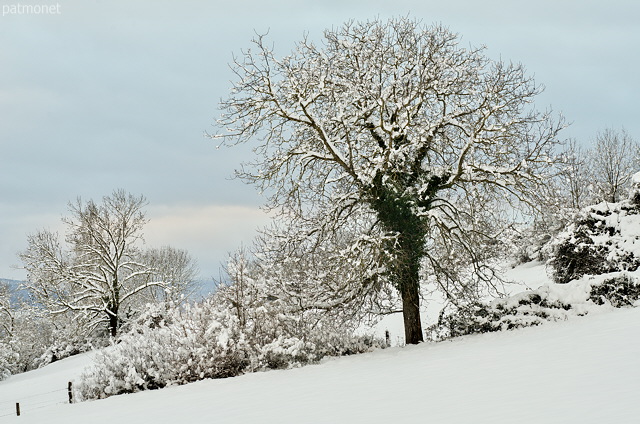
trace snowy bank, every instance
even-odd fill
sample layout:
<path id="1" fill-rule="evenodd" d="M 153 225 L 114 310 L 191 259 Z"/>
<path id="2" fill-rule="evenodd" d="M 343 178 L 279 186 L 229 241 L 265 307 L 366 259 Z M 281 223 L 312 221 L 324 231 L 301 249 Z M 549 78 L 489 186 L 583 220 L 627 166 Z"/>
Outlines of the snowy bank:
<path id="1" fill-rule="evenodd" d="M 272 371 L 219 380 L 209 380 L 178 387 L 114 397 L 104 400 L 71 405 L 61 403 L 37 410 L 24 410 L 20 418 L 9 416 L 0 419 L 1 423 L 95 424 L 119 422 L 152 422 L 156 424 L 197 423 L 381 423 L 407 421 L 454 424 L 459 423 L 613 423 L 636 423 L 640 414 L 637 396 L 640 391 L 640 341 L 636 335 L 640 324 L 640 308 L 618 310 L 522 330 L 462 337 L 447 342 L 383 350 L 368 354 L 329 360 L 319 365 L 284 371 Z M 29 378 L 31 387 L 40 391 L 59 388 L 46 386 L 55 365 L 0 382 L 0 399 L 4 399 L 22 379 Z"/>

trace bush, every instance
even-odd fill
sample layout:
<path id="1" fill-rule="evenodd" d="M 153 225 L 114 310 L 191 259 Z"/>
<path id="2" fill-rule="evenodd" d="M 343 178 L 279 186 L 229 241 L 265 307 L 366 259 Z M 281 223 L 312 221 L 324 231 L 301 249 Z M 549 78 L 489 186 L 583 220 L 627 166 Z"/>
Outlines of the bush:
<path id="1" fill-rule="evenodd" d="M 599 222 L 590 217 L 576 221 L 571 231 L 571 237 L 566 237 L 560 240 L 556 246 L 552 257 L 549 263 L 553 270 L 553 276 L 555 283 L 564 284 L 572 280 L 577 279 L 584 275 L 598 275 L 609 271 L 606 264 L 607 247 L 600 245 L 594 245 L 593 236 L 599 233 L 596 224 Z"/>
<path id="2" fill-rule="evenodd" d="M 117 343 L 98 354 L 94 366 L 84 371 L 80 383 L 76 385 L 77 397 L 82 400 L 105 398 L 114 395 L 183 384 L 208 378 L 223 378 L 236 376 L 246 372 L 295 367 L 317 362 L 326 356 L 334 356 L 365 352 L 378 347 L 384 347 L 383 343 L 369 337 L 355 336 L 328 326 L 317 325 L 310 327 L 306 320 L 279 311 L 277 302 L 245 311 L 241 320 L 226 303 L 215 297 L 198 305 L 166 310 L 154 306 L 132 326 L 132 331 L 120 337 Z"/>
<path id="3" fill-rule="evenodd" d="M 234 318 L 228 311 L 222 310 L 209 304 L 198 306 L 187 306 L 181 309 L 164 311 L 154 308 L 145 316 L 141 318 L 142 324 L 135 326 L 132 332 L 121 336 L 117 343 L 98 354 L 94 366 L 86 370 L 81 377 L 81 381 L 76 390 L 80 400 L 105 398 L 114 395 L 183 384 L 206 378 L 221 378 L 239 375 L 250 365 L 250 349 L 239 330 Z"/>
<path id="4" fill-rule="evenodd" d="M 3 303 L 0 315 L 0 380 L 10 375 L 24 372 L 41 367 L 61 359 L 105 345 L 106 339 L 95 336 L 89 335 L 79 330 L 83 314 L 61 314 L 53 315 L 25 299 Z M 2 295 L 2 286 L 0 286 L 0 304 Z"/>
<path id="5" fill-rule="evenodd" d="M 7 343 L 0 343 L 0 381 L 5 379 L 15 373 L 15 367 L 19 360 L 19 354 L 14 350 L 13 346 Z"/>
<path id="6" fill-rule="evenodd" d="M 500 331 L 539 325 L 546 321 L 567 320 L 567 311 L 572 310 L 572 305 L 556 300 L 550 300 L 547 293 L 541 289 L 536 291 L 527 292 L 504 299 L 497 299 L 490 303 L 475 302 L 458 308 L 449 314 L 442 313 L 437 323 L 427 329 L 428 339 L 435 341 L 464 335 Z"/>
<path id="7" fill-rule="evenodd" d="M 309 335 L 307 341 L 292 337 L 280 337 L 276 340 L 259 348 L 259 363 L 261 369 L 283 369 L 301 366 L 319 361 L 323 358 L 359 354 L 387 347 L 383 341 L 366 335 L 358 336 L 347 332 L 323 331 L 317 331 Z"/>
<path id="8" fill-rule="evenodd" d="M 640 297 L 640 282 L 633 274 L 616 272 L 599 276 L 590 276 L 565 284 L 553 284 L 545 285 L 537 289 L 487 303 L 477 302 L 455 308 L 451 311 L 443 311 L 437 323 L 427 329 L 427 337 L 431 342 L 464 335 L 500 331 L 539 325 L 549 321 L 562 321 L 574 316 L 581 316 L 605 305 L 617 308 L 635 305 Z"/>
<path id="9" fill-rule="evenodd" d="M 620 271 L 634 271 L 640 267 L 640 258 L 637 254 L 636 242 L 640 240 L 640 234 L 636 233 L 640 225 L 640 217 L 637 205 L 629 200 L 614 204 L 603 203 L 585 208 L 575 222 L 556 238 L 550 247 L 552 252 L 548 263 L 553 270 L 552 275 L 556 283 L 565 284 L 572 280 L 578 279 L 584 275 L 598 275 Z"/>
<path id="10" fill-rule="evenodd" d="M 300 366 L 315 362 L 322 357 L 315 349 L 315 344 L 301 340 L 295 337 L 280 337 L 267 345 L 261 347 L 259 355 L 259 362 L 262 368 L 269 369 L 286 369 L 295 366 Z"/>
<path id="11" fill-rule="evenodd" d="M 5 378 L 12 374 L 17 374 L 37 368 L 43 365 L 43 356 L 54 340 L 53 335 L 53 324 L 38 310 L 26 304 L 13 305 L 11 331 L 4 334 L 0 338 L 0 343 L 3 347 L 0 356 L 4 357 L 5 365 Z"/>
<path id="12" fill-rule="evenodd" d="M 613 306 L 617 308 L 628 306 L 633 306 L 636 301 L 640 298 L 640 286 L 638 280 L 626 274 L 604 280 L 601 284 L 592 286 L 589 299 L 597 305 L 602 305 L 608 302 Z"/>

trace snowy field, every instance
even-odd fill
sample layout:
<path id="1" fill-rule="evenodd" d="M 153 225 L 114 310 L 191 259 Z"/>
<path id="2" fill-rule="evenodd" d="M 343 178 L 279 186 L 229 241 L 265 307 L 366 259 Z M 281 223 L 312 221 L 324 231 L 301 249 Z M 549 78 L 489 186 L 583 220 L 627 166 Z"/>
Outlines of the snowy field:
<path id="1" fill-rule="evenodd" d="M 425 423 L 542 423 L 619 424 L 640 422 L 640 337 L 640 308 L 613 310 L 603 307 L 602 312 L 515 331 L 468 336 L 436 344 L 392 348 L 363 355 L 328 360 L 320 364 L 298 369 L 250 374 L 230 379 L 202 381 L 184 386 L 113 397 L 108 399 L 71 405 L 67 403 L 66 382 L 74 379 L 91 360 L 90 355 L 83 355 L 58 362 L 42 369 L 11 377 L 0 383 L 0 423 L 96 424 L 135 423 L 173 424 L 178 423 L 376 423 L 412 422 Z M 542 279 L 540 266 L 518 271 L 525 276 Z M 21 402 L 22 416 L 15 417 L 15 402 Z"/>

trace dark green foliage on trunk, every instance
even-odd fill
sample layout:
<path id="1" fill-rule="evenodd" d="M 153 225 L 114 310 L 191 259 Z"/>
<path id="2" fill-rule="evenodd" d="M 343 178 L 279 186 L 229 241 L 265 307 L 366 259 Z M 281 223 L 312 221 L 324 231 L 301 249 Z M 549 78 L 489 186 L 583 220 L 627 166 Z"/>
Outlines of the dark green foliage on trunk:
<path id="1" fill-rule="evenodd" d="M 425 239 L 426 235 L 425 226 L 421 218 L 416 214 L 416 200 L 405 194 L 402 186 L 391 189 L 384 186 L 382 177 L 380 173 L 374 180 L 370 200 L 371 207 L 376 213 L 383 228 L 388 232 L 396 235 L 392 246 L 388 246 L 388 250 L 394 253 L 396 259 L 388 265 L 390 279 L 399 291 L 402 301 L 406 343 L 413 344 L 423 341 L 419 306 L 420 268 L 421 260 L 425 254 Z M 437 183 L 430 192 L 435 193 L 437 189 Z"/>

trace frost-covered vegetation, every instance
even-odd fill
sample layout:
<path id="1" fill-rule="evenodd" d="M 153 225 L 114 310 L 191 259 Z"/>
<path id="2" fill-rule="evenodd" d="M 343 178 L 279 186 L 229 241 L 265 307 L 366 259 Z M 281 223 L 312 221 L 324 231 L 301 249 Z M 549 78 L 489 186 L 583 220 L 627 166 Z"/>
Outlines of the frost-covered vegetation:
<path id="1" fill-rule="evenodd" d="M 83 324 L 79 321 L 80 317 L 74 318 L 68 315 L 52 316 L 44 309 L 14 294 L 16 289 L 0 282 L 0 380 L 12 374 L 16 374 L 37 368 L 66 357 L 106 345 L 105 339 L 88 335 L 83 332 Z"/>
<path id="2" fill-rule="evenodd" d="M 93 338 L 78 334 L 73 322 L 63 323 L 59 320 L 50 320 L 49 316 L 41 311 L 31 309 L 23 306 L 13 317 L 11 333 L 0 335 L 0 379 L 37 368 L 67 357 L 105 345 L 106 339 Z"/>
<path id="3" fill-rule="evenodd" d="M 190 293 L 195 283 L 196 267 L 187 252 L 167 247 L 160 249 L 143 249 L 143 229 L 147 221 L 143 208 L 146 204 L 145 196 L 134 196 L 122 190 L 116 190 L 109 196 L 105 196 L 100 204 L 79 199 L 69 205 L 70 216 L 61 219 L 67 229 L 63 243 L 60 242 L 58 234 L 44 230 L 28 235 L 28 248 L 19 254 L 27 273 L 26 287 L 35 301 L 53 315 L 69 314 L 85 325 L 84 332 L 88 335 L 106 331 L 112 336 L 116 336 L 127 321 L 134 317 L 147 302 L 170 302 Z"/>
<path id="4" fill-rule="evenodd" d="M 242 250 L 230 259 L 227 269 L 231 284 L 220 287 L 215 295 L 201 304 L 165 310 L 155 309 L 142 317 L 130 333 L 120 338 L 117 344 L 99 354 L 96 366 L 85 372 L 79 392 L 83 399 L 101 398 L 111 395 L 186 383 L 205 378 L 229 377 L 248 372 L 300 366 L 316 362 L 324 357 L 358 353 L 385 346 L 383 342 L 369 337 L 353 336 L 354 324 L 364 317 L 352 304 L 344 304 L 342 308 L 312 308 L 303 300 L 306 294 L 312 295 L 314 288 L 303 281 L 319 271 L 309 269 L 306 273 L 297 266 L 269 268 L 264 258 L 252 257 Z M 427 329 L 427 339 L 434 341 L 470 334 L 500 331 L 540 325 L 548 321 L 563 321 L 601 309 L 637 305 L 640 297 L 640 275 L 628 266 L 629 257 L 636 257 L 634 249 L 627 255 L 610 255 L 610 268 L 602 267 L 577 275 L 568 282 L 560 281 L 514 295 L 487 301 L 459 298 L 454 308 L 443 310 L 437 323 Z M 602 230 L 593 238 L 603 246 L 620 249 L 635 245 L 635 229 L 640 229 L 640 214 L 635 212 L 636 186 L 627 201 L 586 208 L 576 220 L 579 224 L 583 216 L 607 208 L 609 220 L 624 230 L 614 231 L 604 223 L 593 227 Z M 544 247 L 550 252 L 549 264 L 554 276 L 564 267 L 562 258 L 567 250 L 558 248 L 579 225 L 573 224 Z M 578 256 L 583 260 L 598 259 L 591 250 Z M 389 295 L 386 300 L 393 303 L 393 296 Z M 335 267 L 340 273 L 348 270 Z"/>
<path id="5" fill-rule="evenodd" d="M 502 244 L 501 236 L 512 226 L 512 210 L 525 211 L 538 200 L 547 180 L 559 171 L 558 136 L 564 125 L 562 117 L 548 111 L 538 111 L 533 104 L 541 89 L 518 63 L 490 59 L 483 48 L 468 47 L 459 36 L 441 25 L 428 26 L 408 17 L 385 21 L 351 22 L 324 32 L 321 44 L 304 37 L 287 57 L 278 58 L 265 36 L 256 37 L 251 49 L 244 50 L 232 66 L 237 77 L 229 96 L 224 100 L 216 138 L 227 144 L 249 143 L 256 153 L 239 175 L 270 194 L 268 205 L 279 212 L 279 224 L 269 232 L 286 254 L 281 259 L 304 255 L 304 261 L 320 260 L 328 252 L 343 251 L 357 264 L 369 263 L 367 272 L 346 273 L 344 279 L 332 281 L 336 296 L 380 289 L 394 290 L 403 312 L 406 343 L 423 341 L 420 307 L 421 276 L 427 274 L 446 295 L 468 297 L 494 282 L 493 254 Z"/>
<path id="6" fill-rule="evenodd" d="M 596 306 L 607 305 L 615 307 L 634 306 L 640 297 L 640 276 L 637 271 L 640 266 L 640 172 L 632 176 L 628 198 L 614 203 L 603 202 L 584 208 L 578 212 L 568 226 L 542 246 L 543 254 L 548 258 L 547 265 L 556 284 L 548 285 L 510 297 L 496 299 L 489 302 L 473 302 L 460 304 L 451 311 L 443 311 L 437 323 L 428 329 L 429 339 L 435 340 L 469 334 L 505 330 L 542 324 L 546 321 L 565 320 L 572 316 L 584 315 Z"/>
<path id="7" fill-rule="evenodd" d="M 635 271 L 640 265 L 640 173 L 634 176 L 634 184 L 627 199 L 614 203 L 604 202 L 582 209 L 573 222 L 550 243 L 547 248 L 550 253 L 549 264 L 553 271 L 554 280 L 558 283 L 565 283 L 586 275 L 596 275 L 618 271 Z"/>
<path id="8" fill-rule="evenodd" d="M 471 334 L 501 331 L 540 325 L 549 321 L 563 321 L 578 316 L 582 316 L 603 306 L 618 308 L 637 305 L 640 298 L 640 274 L 634 273 L 617 272 L 593 276 L 588 276 L 563 284 L 549 284 L 511 296 L 486 302 L 476 302 L 455 308 L 451 311 L 442 313 L 437 323 L 428 328 L 428 338 L 433 341 Z"/>
<path id="9" fill-rule="evenodd" d="M 193 261 L 185 251 L 168 247 L 143 249 L 143 227 L 147 222 L 143 209 L 146 203 L 144 196 L 133 196 L 122 190 L 116 190 L 99 204 L 79 199 L 69 205 L 70 216 L 63 219 L 67 232 L 62 243 L 58 234 L 43 229 L 27 237 L 27 250 L 18 253 L 27 272 L 27 279 L 19 288 L 0 284 L 0 377 L 29 370 L 65 357 L 109 344 L 109 338 L 127 330 L 130 323 L 145 310 L 148 303 L 163 304 L 176 303 L 185 298 L 194 290 L 196 269 Z"/>
<path id="10" fill-rule="evenodd" d="M 317 362 L 327 356 L 337 356 L 361 353 L 385 346 L 382 342 L 367 336 L 355 336 L 349 328 L 336 326 L 334 321 L 325 319 L 320 315 L 309 312 L 291 313 L 282 302 L 257 295 L 258 286 L 248 286 L 245 281 L 242 289 L 253 292 L 252 298 L 244 297 L 242 305 L 235 304 L 229 299 L 238 299 L 237 287 L 221 288 L 215 295 L 203 302 L 169 309 L 153 308 L 141 317 L 129 333 L 119 338 L 116 344 L 100 352 L 97 356 L 95 365 L 85 371 L 77 391 L 81 399 L 97 399 L 119 394 L 183 384 L 207 378 L 224 378 L 261 370 L 296 367 Z"/>

